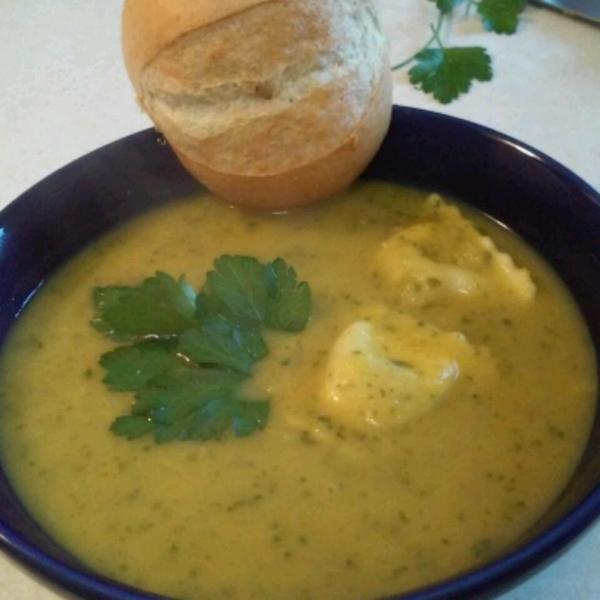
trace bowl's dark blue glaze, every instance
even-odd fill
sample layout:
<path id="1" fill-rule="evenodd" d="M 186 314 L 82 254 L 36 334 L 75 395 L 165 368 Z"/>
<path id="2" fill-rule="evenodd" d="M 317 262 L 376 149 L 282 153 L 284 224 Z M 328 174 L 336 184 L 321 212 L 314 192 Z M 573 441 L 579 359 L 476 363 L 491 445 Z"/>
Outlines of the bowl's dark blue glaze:
<path id="1" fill-rule="evenodd" d="M 543 154 L 501 134 L 462 120 L 414 109 L 395 107 L 390 132 L 366 175 L 448 193 L 474 205 L 519 233 L 551 262 L 573 292 L 588 323 L 596 348 L 600 349 L 600 196 L 578 177 Z M 0 343 L 24 306 L 49 274 L 94 238 L 131 216 L 200 189 L 153 131 L 146 131 L 113 143 L 70 164 L 27 191 L 0 214 Z M 597 417 L 588 449 L 573 479 L 558 502 L 511 554 L 477 571 L 433 587 L 397 597 L 406 600 L 443 600 L 487 597 L 512 584 L 561 552 L 600 514 L 600 421 Z M 63 590 L 91 599 L 114 600 L 145 600 L 160 597 L 143 594 L 93 574 L 48 538 L 28 515 L 13 492 L 4 474 L 0 469 L 0 545 L 17 560 Z"/>

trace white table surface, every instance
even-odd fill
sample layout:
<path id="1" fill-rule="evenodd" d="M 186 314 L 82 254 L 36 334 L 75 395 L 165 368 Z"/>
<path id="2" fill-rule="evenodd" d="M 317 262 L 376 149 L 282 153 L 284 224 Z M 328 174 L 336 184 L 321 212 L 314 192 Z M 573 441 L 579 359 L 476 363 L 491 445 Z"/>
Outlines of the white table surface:
<path id="1" fill-rule="evenodd" d="M 0 0 L 0 43 L 2 62 L 0 73 L 0 208 L 61 166 L 98 147 L 151 125 L 137 107 L 122 64 L 120 49 L 120 15 L 122 0 Z M 470 94 L 448 106 L 442 106 L 409 86 L 405 72 L 395 74 L 395 102 L 447 113 L 495 128 L 542 150 L 576 172 L 595 188 L 600 190 L 600 29 L 531 7 L 526 11 L 520 33 L 514 37 L 485 34 L 476 23 L 455 23 L 451 40 L 459 45 L 487 45 L 494 60 L 495 77 L 492 83 L 476 84 Z M 566 555 L 523 584 L 502 596 L 502 600 L 592 600 L 600 598 L 600 523 L 591 529 Z M 411 55 L 428 35 L 427 27 L 432 16 L 427 0 L 381 0 L 394 59 L 401 60 Z M 0 556 L 0 600 L 49 600 L 58 598 Z"/>

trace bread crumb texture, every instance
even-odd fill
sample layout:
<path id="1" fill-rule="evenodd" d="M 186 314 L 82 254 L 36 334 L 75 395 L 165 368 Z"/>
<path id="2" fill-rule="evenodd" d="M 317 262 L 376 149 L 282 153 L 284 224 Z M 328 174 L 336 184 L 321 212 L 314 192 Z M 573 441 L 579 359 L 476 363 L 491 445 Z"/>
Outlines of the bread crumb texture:
<path id="1" fill-rule="evenodd" d="M 387 51 L 375 0 L 279 0 L 265 2 L 184 34 L 160 51 L 143 69 L 138 87 L 139 101 L 171 143 L 190 159 L 219 171 L 254 176 L 278 173 L 327 155 L 348 141 L 368 110 L 382 75 L 382 65 L 387 65 Z"/>

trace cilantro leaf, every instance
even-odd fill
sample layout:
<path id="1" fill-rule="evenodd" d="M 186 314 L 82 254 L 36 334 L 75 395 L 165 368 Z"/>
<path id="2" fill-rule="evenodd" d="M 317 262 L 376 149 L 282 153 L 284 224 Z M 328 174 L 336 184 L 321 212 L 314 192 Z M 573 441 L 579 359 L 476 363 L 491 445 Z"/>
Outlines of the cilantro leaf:
<path id="1" fill-rule="evenodd" d="M 473 80 L 488 81 L 492 78 L 491 60 L 485 49 L 478 47 L 459 47 L 455 48 L 432 48 L 423 50 L 415 56 L 417 63 L 409 72 L 410 82 L 428 93 L 432 93 L 435 99 L 445 104 L 455 100 L 459 95 L 468 91 Z"/>
<path id="2" fill-rule="evenodd" d="M 525 0 L 481 0 L 477 6 L 477 10 L 483 21 L 484 26 L 486 30 L 501 34 L 514 34 L 517 28 L 519 15 L 524 9 L 526 4 Z"/>
<path id="3" fill-rule="evenodd" d="M 218 365 L 248 374 L 254 363 L 269 352 L 259 332 L 253 329 L 244 329 L 236 327 L 227 319 L 222 317 L 213 317 L 202 324 L 201 328 L 188 330 L 179 337 L 179 347 L 184 354 L 197 363 Z"/>
<path id="4" fill-rule="evenodd" d="M 283 259 L 279 258 L 267 265 L 266 273 L 268 297 L 267 324 L 269 328 L 293 332 L 301 331 L 306 327 L 311 311 L 311 299 L 310 288 L 306 282 L 297 283 L 297 275 L 295 269 L 287 264 Z"/>
<path id="5" fill-rule="evenodd" d="M 450 13 L 455 7 L 464 2 L 464 0 L 431 0 L 429 1 L 435 3 L 437 7 L 441 13 L 446 14 Z"/>
<path id="6" fill-rule="evenodd" d="M 96 328 L 109 333 L 114 336 L 170 336 L 178 334 L 195 325 L 196 297 L 195 293 L 182 276 L 178 281 L 165 273 L 157 272 L 155 276 L 148 278 L 137 288 L 115 287 L 96 288 L 94 295 L 97 315 L 93 322 Z"/>
<path id="7" fill-rule="evenodd" d="M 163 341 L 145 341 L 129 346 L 119 347 L 112 351 L 104 354 L 100 360 L 100 365 L 106 369 L 107 373 L 103 380 L 113 391 L 136 391 L 144 388 L 155 378 L 166 373 L 171 370 L 182 366 L 183 362 L 181 358 L 175 355 Z"/>
<path id="8" fill-rule="evenodd" d="M 214 295 L 218 301 L 225 305 L 240 325 L 254 327 L 262 325 L 265 321 L 267 306 L 267 291 L 264 265 L 254 258 L 245 256 L 236 256 L 224 255 L 214 261 L 214 269 L 208 273 L 204 292 Z"/>

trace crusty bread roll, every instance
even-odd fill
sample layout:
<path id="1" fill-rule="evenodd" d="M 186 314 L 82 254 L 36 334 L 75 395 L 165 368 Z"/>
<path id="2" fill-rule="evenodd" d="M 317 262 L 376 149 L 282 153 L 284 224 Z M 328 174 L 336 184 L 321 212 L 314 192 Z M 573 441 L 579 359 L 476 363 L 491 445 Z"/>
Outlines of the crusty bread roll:
<path id="1" fill-rule="evenodd" d="M 391 110 L 391 79 L 386 44 L 379 24 L 377 0 L 155 0 L 126 0 L 123 15 L 123 47 L 125 62 L 139 102 L 189 171 L 216 194 L 236 204 L 278 210 L 306 204 L 337 193 L 350 184 L 373 158 L 389 126 Z"/>

